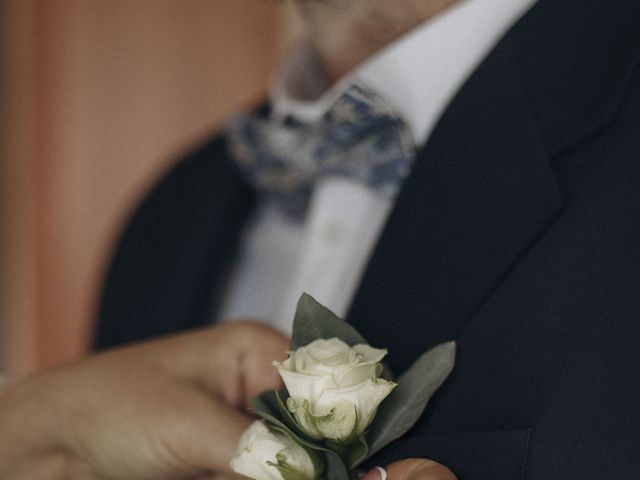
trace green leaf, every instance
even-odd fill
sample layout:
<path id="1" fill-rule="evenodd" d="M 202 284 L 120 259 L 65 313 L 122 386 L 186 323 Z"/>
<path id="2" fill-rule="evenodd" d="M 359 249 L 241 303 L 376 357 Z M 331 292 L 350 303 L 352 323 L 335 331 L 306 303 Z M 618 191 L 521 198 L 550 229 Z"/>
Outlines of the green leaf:
<path id="1" fill-rule="evenodd" d="M 278 410 L 273 409 L 274 403 L 272 399 L 275 395 L 274 390 L 269 390 L 271 391 L 266 391 L 259 395 L 255 397 L 251 400 L 251 406 L 250 410 L 256 412 L 261 411 L 269 413 L 273 413 Z"/>
<path id="2" fill-rule="evenodd" d="M 252 412 L 263 419 L 268 423 L 270 427 L 275 428 L 285 433 L 302 445 L 307 445 L 309 442 L 301 434 L 296 425 L 291 425 L 282 420 L 274 401 L 275 395 L 275 391 L 270 391 L 262 394 L 252 400 Z M 313 448 L 318 448 L 314 446 Z"/>
<path id="3" fill-rule="evenodd" d="M 298 438 L 296 434 L 290 430 L 288 426 L 286 425 L 274 415 L 263 410 L 255 410 L 254 413 L 260 417 L 268 423 L 270 427 L 276 427 L 283 431 L 289 432 L 292 437 Z M 305 444 L 302 440 L 299 443 Z"/>
<path id="4" fill-rule="evenodd" d="M 324 445 L 329 449 L 338 455 L 349 469 L 355 468 L 367 458 L 368 448 L 365 438 L 361 435 L 359 435 L 349 444 L 340 443 L 329 440 L 325 441 Z"/>
<path id="5" fill-rule="evenodd" d="M 295 350 L 312 342 L 319 339 L 328 339 L 336 337 L 350 346 L 358 344 L 369 344 L 351 325 L 341 319 L 328 309 L 319 303 L 308 294 L 303 293 L 298 302 L 294 319 L 291 349 Z"/>
<path id="6" fill-rule="evenodd" d="M 275 406 L 280 418 L 295 431 L 301 436 L 311 441 L 315 441 L 316 440 L 306 433 L 295 419 L 286 405 L 289 397 L 287 390 L 285 389 L 281 391 L 273 390 L 273 396 L 275 399 Z"/>
<path id="7" fill-rule="evenodd" d="M 315 444 L 315 440 L 302 430 L 285 405 L 285 403 L 280 395 L 284 395 L 286 400 L 288 395 L 285 390 L 281 392 L 274 390 L 264 392 L 260 395 L 252 400 L 252 405 L 254 413 L 271 423 L 289 431 L 295 436 Z"/>
<path id="8" fill-rule="evenodd" d="M 327 449 L 326 456 L 326 471 L 325 476 L 326 480 L 350 480 L 349 473 L 345 465 L 340 457 L 335 453 Z"/>
<path id="9" fill-rule="evenodd" d="M 429 400 L 450 374 L 454 366 L 456 346 L 454 342 L 447 342 L 437 346 L 420 356 L 412 366 L 399 378 L 397 387 L 381 404 L 367 434 L 369 446 L 368 458 L 393 441 L 401 437 L 415 424 L 422 414 Z"/>
<path id="10" fill-rule="evenodd" d="M 307 345 L 318 339 L 328 339 L 336 337 L 348 345 L 364 344 L 369 345 L 366 339 L 354 328 L 348 323 L 340 318 L 309 295 L 303 292 L 298 302 L 294 319 L 291 346 L 291 350 L 295 350 L 302 346 Z M 382 361 L 383 371 L 381 377 L 390 381 L 394 380 L 393 373 L 387 364 Z"/>
<path id="11" fill-rule="evenodd" d="M 356 441 L 349 446 L 348 458 L 346 458 L 346 462 L 350 469 L 353 469 L 358 466 L 368 457 L 369 449 L 368 445 L 364 436 L 361 435 L 357 437 Z"/>

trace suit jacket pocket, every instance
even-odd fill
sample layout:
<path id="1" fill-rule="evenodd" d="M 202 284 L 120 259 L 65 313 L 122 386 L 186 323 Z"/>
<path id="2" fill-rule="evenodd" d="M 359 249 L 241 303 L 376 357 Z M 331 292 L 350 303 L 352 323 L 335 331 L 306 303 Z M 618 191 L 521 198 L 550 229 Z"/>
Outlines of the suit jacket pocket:
<path id="1" fill-rule="evenodd" d="M 449 434 L 430 436 L 407 436 L 395 442 L 374 457 L 372 465 L 385 465 L 399 459 L 415 457 L 432 459 L 449 467 L 457 476 L 459 480 L 523 480 L 527 459 L 529 440 L 532 432 L 531 428 L 526 430 L 494 431 Z"/>

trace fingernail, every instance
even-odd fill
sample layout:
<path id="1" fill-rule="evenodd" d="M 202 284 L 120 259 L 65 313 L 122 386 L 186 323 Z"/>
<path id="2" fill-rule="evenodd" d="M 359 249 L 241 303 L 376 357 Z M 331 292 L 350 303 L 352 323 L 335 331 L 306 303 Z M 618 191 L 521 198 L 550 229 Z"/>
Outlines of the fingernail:
<path id="1" fill-rule="evenodd" d="M 368 472 L 363 476 L 361 480 L 387 480 L 387 473 L 385 469 L 381 467 L 375 467 Z"/>

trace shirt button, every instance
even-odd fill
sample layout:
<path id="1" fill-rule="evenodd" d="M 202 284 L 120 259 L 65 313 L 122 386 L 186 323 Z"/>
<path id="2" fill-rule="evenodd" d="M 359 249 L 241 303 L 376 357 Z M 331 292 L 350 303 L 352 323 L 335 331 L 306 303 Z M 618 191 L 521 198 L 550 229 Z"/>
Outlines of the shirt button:
<path id="1" fill-rule="evenodd" d="M 338 222 L 332 222 L 327 224 L 323 231 L 322 240 L 325 245 L 330 246 L 334 246 L 344 242 L 346 239 L 346 228 L 344 223 Z"/>

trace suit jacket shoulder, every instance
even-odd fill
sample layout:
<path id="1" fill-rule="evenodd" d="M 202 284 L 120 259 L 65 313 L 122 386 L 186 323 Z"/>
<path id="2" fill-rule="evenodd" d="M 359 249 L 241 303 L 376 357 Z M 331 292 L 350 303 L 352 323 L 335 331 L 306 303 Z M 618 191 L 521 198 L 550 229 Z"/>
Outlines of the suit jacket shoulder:
<path id="1" fill-rule="evenodd" d="M 219 136 L 175 164 L 145 198 L 135 212 L 120 238 L 106 281 L 100 304 L 95 346 L 102 348 L 195 327 L 209 322 L 217 290 L 223 286 L 226 272 L 238 242 L 241 227 L 253 201 L 253 193 L 246 187 L 227 154 L 224 138 Z"/>

